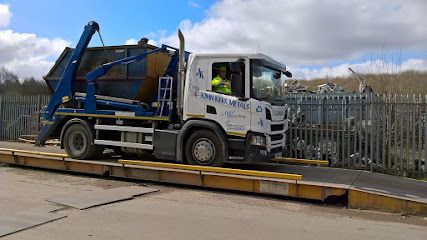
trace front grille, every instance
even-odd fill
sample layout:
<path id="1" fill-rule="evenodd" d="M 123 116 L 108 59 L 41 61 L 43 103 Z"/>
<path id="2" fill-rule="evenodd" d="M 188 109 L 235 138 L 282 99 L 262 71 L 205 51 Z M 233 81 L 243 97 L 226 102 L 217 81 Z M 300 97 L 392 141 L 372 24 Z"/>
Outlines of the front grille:
<path id="1" fill-rule="evenodd" d="M 282 134 L 273 134 L 275 135 L 270 135 L 271 141 L 275 141 L 282 140 L 283 136 Z"/>
<path id="2" fill-rule="evenodd" d="M 272 124 L 271 127 L 271 131 L 279 131 L 283 130 L 284 126 L 284 124 L 275 124 L 277 125 Z"/>

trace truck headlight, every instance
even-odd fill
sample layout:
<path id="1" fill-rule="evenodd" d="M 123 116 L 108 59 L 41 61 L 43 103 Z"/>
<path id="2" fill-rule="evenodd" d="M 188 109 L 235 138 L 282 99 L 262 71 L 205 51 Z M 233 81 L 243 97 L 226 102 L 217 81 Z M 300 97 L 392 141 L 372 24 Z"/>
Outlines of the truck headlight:
<path id="1" fill-rule="evenodd" d="M 266 140 L 265 136 L 259 135 L 252 135 L 251 138 L 250 144 L 253 145 L 265 147 L 266 145 Z"/>

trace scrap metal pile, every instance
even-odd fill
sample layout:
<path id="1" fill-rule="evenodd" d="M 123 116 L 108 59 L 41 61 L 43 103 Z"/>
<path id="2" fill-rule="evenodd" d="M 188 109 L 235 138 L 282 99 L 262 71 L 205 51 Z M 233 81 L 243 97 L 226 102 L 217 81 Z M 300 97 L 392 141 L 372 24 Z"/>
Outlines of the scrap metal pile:
<path id="1" fill-rule="evenodd" d="M 346 91 L 343 87 L 333 83 L 325 83 L 317 86 L 317 91 L 312 91 L 308 90 L 308 87 L 306 86 L 301 85 L 298 81 L 295 80 L 291 82 L 286 82 L 283 84 L 282 91 L 283 94 L 296 93 L 320 93 L 318 94 L 327 93 L 341 93 L 348 92 L 350 91 Z"/>
<path id="2" fill-rule="evenodd" d="M 310 92 L 306 86 L 302 86 L 298 81 L 295 80 L 291 82 L 287 82 L 283 83 L 283 93 L 312 93 L 311 90 Z"/>
<path id="3" fill-rule="evenodd" d="M 344 88 L 343 87 L 333 83 L 323 83 L 325 84 L 318 85 L 317 88 L 317 93 L 336 93 L 345 92 Z"/>
<path id="4" fill-rule="evenodd" d="M 310 91 L 307 86 L 301 85 L 300 81 L 294 80 L 292 81 L 288 81 L 283 83 L 282 88 L 282 94 L 299 93 L 309 93 L 307 94 L 314 93 L 322 94 L 329 93 L 350 93 L 354 91 L 347 90 L 343 87 L 339 85 L 334 83 L 328 82 L 318 85 L 316 91 Z M 362 75 L 354 71 L 353 69 L 349 68 L 352 77 L 354 77 L 359 83 L 359 90 L 358 88 L 359 93 L 374 93 L 371 87 L 366 85 L 366 78 Z"/>

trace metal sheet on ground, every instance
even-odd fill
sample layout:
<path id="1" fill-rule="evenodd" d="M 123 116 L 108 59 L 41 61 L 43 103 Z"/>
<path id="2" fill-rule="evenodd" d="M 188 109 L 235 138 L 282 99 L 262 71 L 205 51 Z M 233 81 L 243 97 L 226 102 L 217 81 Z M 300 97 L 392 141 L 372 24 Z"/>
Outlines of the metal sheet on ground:
<path id="1" fill-rule="evenodd" d="M 46 206 L 35 208 L 20 212 L 15 213 L 10 215 L 0 216 L 0 237 L 8 235 L 30 228 L 37 226 L 60 219 L 67 217 L 67 215 L 59 213 L 54 212 L 64 207 L 51 204 Z"/>
<path id="2" fill-rule="evenodd" d="M 138 196 L 158 191 L 158 189 L 151 188 L 139 186 L 133 186 L 129 187 L 123 187 L 104 190 L 81 192 L 83 193 L 62 195 L 47 199 L 46 201 L 55 203 L 75 208 L 81 210 L 97 206 L 104 205 L 120 201 L 128 200 Z"/>
<path id="3" fill-rule="evenodd" d="M 406 200 L 427 203 L 427 182 L 423 181 L 419 181 L 407 178 L 399 177 L 376 173 L 366 172 L 361 172 L 360 176 L 357 179 L 353 184 L 351 188 L 353 190 L 357 190 L 392 197 L 398 197 Z"/>
<path id="4" fill-rule="evenodd" d="M 235 164 L 243 169 L 253 169 L 265 171 L 280 172 L 304 175 L 302 179 L 299 183 L 310 184 L 321 186 L 349 189 L 353 183 L 357 178 L 362 171 L 355 170 L 341 169 L 324 167 L 306 166 L 301 166 L 281 164 L 282 165 L 274 164 L 265 164 L 260 163 L 256 164 Z"/>

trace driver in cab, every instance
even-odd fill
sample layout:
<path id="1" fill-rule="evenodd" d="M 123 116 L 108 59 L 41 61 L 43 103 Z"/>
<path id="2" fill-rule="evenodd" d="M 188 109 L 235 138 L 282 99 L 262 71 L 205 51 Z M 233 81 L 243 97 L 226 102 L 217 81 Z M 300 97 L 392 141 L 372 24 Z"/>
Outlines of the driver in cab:
<path id="1" fill-rule="evenodd" d="M 212 79 L 212 90 L 215 92 L 225 94 L 231 94 L 231 84 L 230 80 L 226 79 L 227 69 L 225 66 L 222 66 L 218 68 L 218 72 L 217 76 Z"/>

